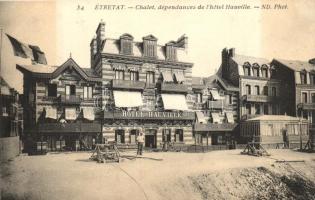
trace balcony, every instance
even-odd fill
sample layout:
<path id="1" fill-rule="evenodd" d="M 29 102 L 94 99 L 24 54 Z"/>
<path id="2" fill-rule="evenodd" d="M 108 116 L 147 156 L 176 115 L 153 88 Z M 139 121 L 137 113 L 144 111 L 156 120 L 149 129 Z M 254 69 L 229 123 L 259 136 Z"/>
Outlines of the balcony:
<path id="1" fill-rule="evenodd" d="M 296 106 L 299 108 L 305 110 L 315 110 L 315 103 L 301 103 Z"/>
<path id="2" fill-rule="evenodd" d="M 194 126 L 194 130 L 197 131 L 233 131 L 234 129 L 237 125 L 237 123 L 228 123 L 216 124 L 212 123 L 209 123 L 205 124 L 195 124 Z"/>
<path id="3" fill-rule="evenodd" d="M 241 120 L 246 120 L 251 119 L 262 115 L 264 114 L 244 114 L 243 116 L 242 114 Z"/>
<path id="4" fill-rule="evenodd" d="M 104 119 L 145 119 L 164 120 L 194 120 L 195 118 L 195 112 L 172 112 L 152 111 L 105 111 L 104 114 Z"/>
<path id="5" fill-rule="evenodd" d="M 67 104 L 80 104 L 82 101 L 81 97 L 78 95 L 61 95 L 60 98 L 60 103 Z"/>
<path id="6" fill-rule="evenodd" d="M 245 95 L 241 98 L 245 100 L 245 101 L 252 102 L 263 102 L 261 103 L 268 102 L 272 102 L 277 101 L 279 97 L 275 96 L 258 95 L 257 95 Z"/>
<path id="7" fill-rule="evenodd" d="M 188 86 L 186 85 L 181 84 L 169 83 L 162 83 L 161 86 L 161 91 L 164 92 L 172 92 L 183 93 L 187 93 L 188 89 Z"/>
<path id="8" fill-rule="evenodd" d="M 75 123 L 42 123 L 37 125 L 35 129 L 40 133 L 54 133 L 58 134 L 59 133 L 97 133 L 101 132 L 101 123 L 97 123 L 93 122 L 94 123 L 87 123 L 77 122 Z"/>
<path id="9" fill-rule="evenodd" d="M 205 108 L 205 103 L 201 103 L 203 102 L 199 103 L 194 103 L 194 109 L 197 110 L 201 110 Z"/>
<path id="10" fill-rule="evenodd" d="M 112 88 L 115 89 L 128 89 L 139 90 L 143 90 L 145 87 L 146 83 L 141 81 L 122 80 L 118 80 L 114 79 L 116 80 L 112 80 Z"/>

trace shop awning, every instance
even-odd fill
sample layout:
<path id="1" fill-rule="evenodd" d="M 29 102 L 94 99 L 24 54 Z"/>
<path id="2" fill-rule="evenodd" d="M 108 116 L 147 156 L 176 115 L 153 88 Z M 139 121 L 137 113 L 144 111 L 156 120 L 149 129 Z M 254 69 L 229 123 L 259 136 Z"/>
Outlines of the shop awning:
<path id="1" fill-rule="evenodd" d="M 217 123 L 220 124 L 221 123 L 219 113 L 213 113 L 212 111 L 211 116 L 212 114 L 213 123 Z"/>
<path id="2" fill-rule="evenodd" d="M 142 97 L 141 92 L 133 91 L 119 91 L 117 90 L 113 92 L 114 96 L 115 104 L 116 107 L 138 107 L 143 105 Z"/>
<path id="3" fill-rule="evenodd" d="M 95 118 L 94 109 L 91 107 L 87 108 L 83 108 L 83 116 L 85 119 L 93 121 Z"/>
<path id="4" fill-rule="evenodd" d="M 163 72 L 162 73 L 162 77 L 163 75 L 164 82 L 173 82 L 173 80 L 172 73 L 169 71 L 165 71 Z"/>
<path id="5" fill-rule="evenodd" d="M 66 108 L 65 111 L 65 119 L 68 120 L 75 120 L 77 118 L 76 109 L 74 108 Z"/>
<path id="6" fill-rule="evenodd" d="M 162 94 L 162 98 L 165 110 L 189 110 L 187 105 L 185 95 L 181 94 Z"/>
<path id="7" fill-rule="evenodd" d="M 56 119 L 57 119 L 57 109 L 56 108 L 46 107 L 45 109 L 46 111 L 45 118 Z"/>
<path id="8" fill-rule="evenodd" d="M 234 120 L 233 113 L 229 112 L 226 113 L 227 122 L 230 123 L 234 123 Z"/>
<path id="9" fill-rule="evenodd" d="M 178 83 L 183 82 L 185 81 L 184 73 L 182 72 L 177 72 L 176 74 L 175 72 L 175 75 L 177 82 L 180 82 Z"/>
<path id="10" fill-rule="evenodd" d="M 196 114 L 198 122 L 201 123 L 206 124 L 207 122 L 207 120 L 203 113 L 199 111 L 197 111 Z"/>
<path id="11" fill-rule="evenodd" d="M 218 92 L 217 90 L 210 90 L 212 96 L 214 100 L 223 100 L 224 98 L 225 97 L 221 97 Z"/>

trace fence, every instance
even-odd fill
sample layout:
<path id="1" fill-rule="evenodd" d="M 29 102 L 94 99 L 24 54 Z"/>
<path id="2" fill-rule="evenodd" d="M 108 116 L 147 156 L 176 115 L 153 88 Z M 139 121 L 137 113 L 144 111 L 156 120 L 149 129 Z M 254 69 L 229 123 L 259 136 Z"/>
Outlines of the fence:
<path id="1" fill-rule="evenodd" d="M 20 153 L 20 143 L 19 136 L 15 136 L 17 137 L 8 137 L 0 138 L 0 162 L 6 161 L 15 157 L 19 155 Z"/>

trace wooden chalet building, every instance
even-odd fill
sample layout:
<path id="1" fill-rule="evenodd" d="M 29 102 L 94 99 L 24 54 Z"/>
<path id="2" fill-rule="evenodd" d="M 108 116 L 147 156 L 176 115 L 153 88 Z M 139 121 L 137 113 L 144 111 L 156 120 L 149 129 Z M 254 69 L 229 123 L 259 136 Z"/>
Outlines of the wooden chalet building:
<path id="1" fill-rule="evenodd" d="M 23 87 L 24 91 L 24 109 L 27 114 L 25 117 L 25 133 L 27 136 L 27 140 L 37 141 L 44 141 L 48 143 L 48 150 L 54 151 L 64 149 L 72 150 L 77 149 L 91 149 L 94 143 L 102 141 L 101 121 L 102 112 L 95 105 L 96 99 L 101 96 L 101 79 L 89 69 L 79 67 L 77 63 L 70 57 L 67 61 L 60 66 L 51 66 L 38 64 L 34 65 L 17 65 L 17 69 L 23 73 L 24 77 L 24 83 Z"/>

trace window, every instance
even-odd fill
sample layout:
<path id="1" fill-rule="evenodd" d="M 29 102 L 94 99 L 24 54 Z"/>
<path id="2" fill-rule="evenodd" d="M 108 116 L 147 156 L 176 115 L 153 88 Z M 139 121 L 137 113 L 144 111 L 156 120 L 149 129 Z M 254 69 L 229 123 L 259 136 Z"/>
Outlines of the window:
<path id="1" fill-rule="evenodd" d="M 259 86 L 255 86 L 255 89 L 256 95 L 260 95 L 260 90 Z"/>
<path id="2" fill-rule="evenodd" d="M 246 104 L 246 113 L 247 115 L 251 115 L 251 104 Z"/>
<path id="3" fill-rule="evenodd" d="M 125 131 L 123 130 L 115 130 L 115 140 L 117 143 L 118 144 L 125 143 Z"/>
<path id="4" fill-rule="evenodd" d="M 272 87 L 272 96 L 277 96 L 276 88 L 274 87 Z"/>
<path id="5" fill-rule="evenodd" d="M 83 94 L 83 98 L 86 99 L 92 99 L 93 97 L 93 87 L 91 86 L 84 86 Z"/>
<path id="6" fill-rule="evenodd" d="M 277 109 L 278 111 L 277 106 L 278 105 L 272 104 L 272 105 L 272 115 L 277 115 L 278 113 Z"/>
<path id="7" fill-rule="evenodd" d="M 305 72 L 300 72 L 301 82 L 301 84 L 307 84 L 307 73 Z"/>
<path id="8" fill-rule="evenodd" d="M 261 76 L 260 75 L 259 70 L 260 69 L 256 67 L 254 68 L 253 69 L 253 75 L 257 77 Z"/>
<path id="9" fill-rule="evenodd" d="M 175 142 L 183 142 L 183 129 L 175 129 Z"/>
<path id="10" fill-rule="evenodd" d="M 263 89 L 263 95 L 268 96 L 268 86 L 264 86 Z"/>
<path id="11" fill-rule="evenodd" d="M 134 81 L 138 81 L 139 79 L 139 73 L 136 71 L 130 71 L 130 80 Z"/>
<path id="12" fill-rule="evenodd" d="M 57 84 L 48 84 L 48 95 L 47 93 L 48 97 L 57 97 Z"/>
<path id="13" fill-rule="evenodd" d="M 131 40 L 121 39 L 121 53 L 124 54 L 128 55 L 132 55 L 133 51 L 132 45 L 132 41 Z"/>
<path id="14" fill-rule="evenodd" d="M 244 66 L 244 75 L 247 76 L 251 76 L 251 70 L 250 66 Z"/>
<path id="15" fill-rule="evenodd" d="M 269 108 L 268 104 L 265 104 L 264 107 L 264 114 L 268 115 L 269 113 Z"/>
<path id="16" fill-rule="evenodd" d="M 135 129 L 130 131 L 130 137 L 129 135 L 130 139 L 130 142 L 131 144 L 135 144 L 136 142 L 136 137 L 138 136 L 139 132 L 139 130 Z"/>
<path id="17" fill-rule="evenodd" d="M 233 104 L 233 97 L 230 93 L 229 98 L 229 104 Z"/>
<path id="18" fill-rule="evenodd" d="M 246 94 L 249 95 L 251 94 L 251 86 L 250 85 L 246 85 Z"/>
<path id="19" fill-rule="evenodd" d="M 262 77 L 268 78 L 268 69 L 264 68 L 260 71 L 262 71 Z"/>
<path id="20" fill-rule="evenodd" d="M 310 78 L 311 80 L 310 81 L 312 85 L 315 85 L 315 74 L 310 74 Z"/>
<path id="21" fill-rule="evenodd" d="M 115 70 L 115 79 L 118 80 L 124 80 L 124 75 L 125 75 L 123 70 Z"/>
<path id="22" fill-rule="evenodd" d="M 312 103 L 315 103 L 315 93 L 312 93 L 311 96 Z M 314 119 L 315 121 L 315 118 Z"/>
<path id="23" fill-rule="evenodd" d="M 196 93 L 196 101 L 197 103 L 201 103 L 202 101 L 202 94 L 200 93 Z"/>
<path id="24" fill-rule="evenodd" d="M 66 96 L 75 95 L 76 93 L 76 86 L 74 85 L 66 85 Z"/>
<path id="25" fill-rule="evenodd" d="M 155 83 L 155 75 L 154 77 L 155 73 L 154 72 L 148 71 L 146 74 L 146 82 L 149 83 Z"/>
<path id="26" fill-rule="evenodd" d="M 255 104 L 255 114 L 261 114 L 260 105 L 259 104 Z"/>
<path id="27" fill-rule="evenodd" d="M 308 102 L 307 97 L 307 93 L 306 92 L 302 92 L 302 103 L 307 103 Z"/>
<path id="28" fill-rule="evenodd" d="M 7 107 L 3 106 L 5 107 L 2 107 L 2 116 L 8 116 L 8 111 Z"/>
<path id="29" fill-rule="evenodd" d="M 162 141 L 165 142 L 170 142 L 171 140 L 171 129 L 163 129 L 162 134 L 162 138 L 163 136 Z"/>

